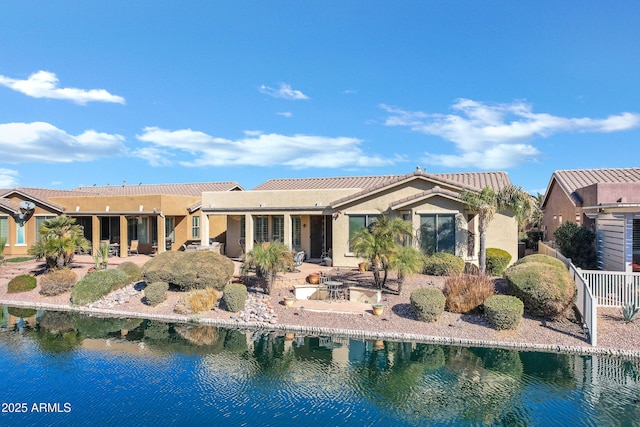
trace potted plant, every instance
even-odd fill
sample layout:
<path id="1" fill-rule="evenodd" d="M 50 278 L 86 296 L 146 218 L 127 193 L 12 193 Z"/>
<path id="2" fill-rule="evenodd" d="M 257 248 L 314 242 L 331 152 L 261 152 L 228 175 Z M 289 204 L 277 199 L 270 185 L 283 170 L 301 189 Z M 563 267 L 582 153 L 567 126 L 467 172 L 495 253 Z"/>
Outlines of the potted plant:
<path id="1" fill-rule="evenodd" d="M 373 314 L 377 316 L 381 316 L 383 312 L 384 306 L 382 303 L 374 303 L 373 305 L 372 303 L 372 308 Z"/>
<path id="2" fill-rule="evenodd" d="M 358 270 L 361 272 L 365 272 L 368 268 L 368 263 L 366 262 L 362 262 L 358 263 Z"/>
<path id="3" fill-rule="evenodd" d="M 308 280 L 310 284 L 319 284 L 320 280 L 320 273 L 310 273 L 308 276 Z"/>
<path id="4" fill-rule="evenodd" d="M 284 303 L 286 307 L 292 307 L 295 301 L 295 297 L 291 296 L 285 296 L 284 299 Z"/>

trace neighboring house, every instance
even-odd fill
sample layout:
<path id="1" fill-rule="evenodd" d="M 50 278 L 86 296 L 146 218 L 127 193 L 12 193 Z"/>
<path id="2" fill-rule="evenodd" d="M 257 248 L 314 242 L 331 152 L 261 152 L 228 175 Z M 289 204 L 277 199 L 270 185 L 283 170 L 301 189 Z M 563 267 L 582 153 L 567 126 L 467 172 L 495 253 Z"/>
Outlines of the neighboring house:
<path id="1" fill-rule="evenodd" d="M 202 191 L 243 191 L 242 187 L 234 182 L 210 182 L 212 183 L 154 184 L 80 187 L 70 191 L 27 188 L 8 189 L 0 197 L 0 237 L 5 235 L 9 238 L 4 255 L 18 255 L 25 254 L 38 237 L 37 232 L 41 221 L 63 213 L 75 219 L 84 229 L 85 237 L 90 241 L 93 248 L 99 247 L 101 241 L 106 241 L 120 248 L 119 255 L 126 258 L 128 248 L 132 240 L 138 240 L 140 253 L 162 252 L 166 250 L 178 250 L 183 244 L 206 237 L 224 240 L 225 236 L 222 227 L 214 221 L 205 227 L 211 234 L 201 235 L 202 225 L 199 211 Z M 29 201 L 35 205 L 34 210 L 20 224 L 20 201 Z"/>
<path id="2" fill-rule="evenodd" d="M 354 254 L 349 246 L 350 237 L 359 230 L 369 225 L 381 213 L 400 217 L 412 223 L 415 233 L 411 243 L 427 252 L 441 251 L 453 253 L 468 261 L 476 262 L 479 238 L 477 231 L 477 214 L 468 210 L 459 197 L 462 190 L 479 191 L 486 186 L 499 190 L 510 184 L 508 174 L 500 172 L 431 174 L 419 170 L 405 175 L 287 179 L 270 180 L 249 191 L 239 192 L 205 192 L 202 196 L 202 214 L 205 219 L 220 218 L 226 224 L 227 256 L 240 256 L 259 242 L 281 241 L 293 250 L 304 250 L 309 258 L 320 258 L 323 253 L 330 253 L 336 266 L 356 266 L 360 260 Z M 490 225 L 487 235 L 487 246 L 505 249 L 517 260 L 517 222 L 511 213 L 498 213 Z"/>
<path id="3" fill-rule="evenodd" d="M 554 172 L 547 187 L 541 207 L 543 211 L 542 227 L 545 240 L 554 240 L 554 232 L 563 222 L 571 222 L 593 228 L 596 232 L 597 238 L 598 265 L 601 269 L 615 271 L 640 271 L 640 168 L 618 168 L 608 169 L 561 170 Z"/>

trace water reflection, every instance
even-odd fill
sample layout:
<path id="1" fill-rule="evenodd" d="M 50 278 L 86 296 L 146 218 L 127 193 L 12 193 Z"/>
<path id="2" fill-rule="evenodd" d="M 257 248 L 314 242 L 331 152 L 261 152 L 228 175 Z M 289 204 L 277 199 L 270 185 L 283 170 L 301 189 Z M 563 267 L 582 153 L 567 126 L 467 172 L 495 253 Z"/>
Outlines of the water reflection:
<path id="1" fill-rule="evenodd" d="M 455 347 L 421 343 L 351 340 L 346 338 L 226 329 L 193 324 L 172 324 L 151 320 L 99 318 L 70 312 L 50 312 L 5 308 L 0 311 L 0 353 L 3 357 L 2 373 L 20 378 L 25 396 L 42 397 L 42 391 L 54 386 L 23 365 L 38 366 L 52 378 L 59 377 L 71 382 L 67 399 L 80 399 L 72 390 L 88 390 L 90 402 L 107 413 L 123 396 L 113 397 L 103 389 L 73 382 L 82 380 L 87 384 L 108 382 L 127 399 L 129 410 L 146 410 L 148 424 L 164 421 L 168 412 L 174 417 L 191 410 L 193 421 L 219 419 L 230 425 L 258 419 L 269 425 L 285 425 L 294 420 L 307 423 L 338 424 L 349 422 L 364 425 L 400 424 L 409 425 L 449 424 L 524 425 L 604 425 L 633 424 L 639 418 L 640 366 L 639 360 L 480 348 Z"/>

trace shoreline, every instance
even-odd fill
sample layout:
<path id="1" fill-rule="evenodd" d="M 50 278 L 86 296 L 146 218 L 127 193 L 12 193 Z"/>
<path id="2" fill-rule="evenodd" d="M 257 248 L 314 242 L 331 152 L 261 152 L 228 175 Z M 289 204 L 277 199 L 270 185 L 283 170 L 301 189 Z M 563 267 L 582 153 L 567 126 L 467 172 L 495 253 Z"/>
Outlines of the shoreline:
<path id="1" fill-rule="evenodd" d="M 241 322 L 231 319 L 204 317 L 200 315 L 191 315 L 146 313 L 82 306 L 77 307 L 69 305 L 0 299 L 0 305 L 6 306 L 57 311 L 75 312 L 103 317 L 134 318 L 157 320 L 176 323 L 196 323 L 208 326 L 218 326 L 245 330 L 294 332 L 317 335 L 327 335 L 366 340 L 406 341 L 420 343 L 470 347 L 497 348 L 520 351 L 530 351 L 587 356 L 592 355 L 601 355 L 612 357 L 640 359 L 640 351 L 633 350 L 582 346 L 574 346 L 507 341 L 483 340 L 464 338 L 435 336 L 423 334 L 376 331 L 360 329 L 329 328 L 325 327 L 261 322 Z"/>

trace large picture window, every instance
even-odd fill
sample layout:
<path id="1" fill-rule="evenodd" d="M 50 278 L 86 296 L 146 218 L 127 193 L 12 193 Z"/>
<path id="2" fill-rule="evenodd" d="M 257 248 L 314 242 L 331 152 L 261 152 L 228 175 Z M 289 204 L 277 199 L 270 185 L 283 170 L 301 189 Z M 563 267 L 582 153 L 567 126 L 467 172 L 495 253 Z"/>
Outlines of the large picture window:
<path id="1" fill-rule="evenodd" d="M 359 231 L 363 229 L 371 226 L 379 216 L 379 214 L 373 215 L 368 215 L 349 215 L 349 250 L 352 252 L 351 241 L 354 235 Z"/>
<path id="2" fill-rule="evenodd" d="M 40 231 L 41 227 L 44 223 L 47 220 L 55 218 L 54 216 L 37 216 L 36 218 L 35 216 L 36 232 L 36 241 L 37 241 L 41 240 Z"/>
<path id="3" fill-rule="evenodd" d="M 443 252 L 455 254 L 455 214 L 426 214 L 420 216 L 420 244 L 421 248 L 425 253 L 429 254 L 437 252 Z"/>
<path id="4" fill-rule="evenodd" d="M 271 241 L 284 242 L 284 216 L 272 216 L 272 226 Z"/>
<path id="5" fill-rule="evenodd" d="M 267 242 L 269 241 L 268 226 L 268 216 L 256 216 L 254 219 L 254 240 L 259 243 Z"/>
<path id="6" fill-rule="evenodd" d="M 0 217 L 0 238 L 2 238 L 7 239 L 7 243 L 8 243 L 8 217 L 4 216 L 5 217 Z"/>
<path id="7" fill-rule="evenodd" d="M 293 216 L 291 217 L 292 225 L 292 246 L 295 248 L 300 248 L 301 246 L 301 217 L 299 216 Z"/>

